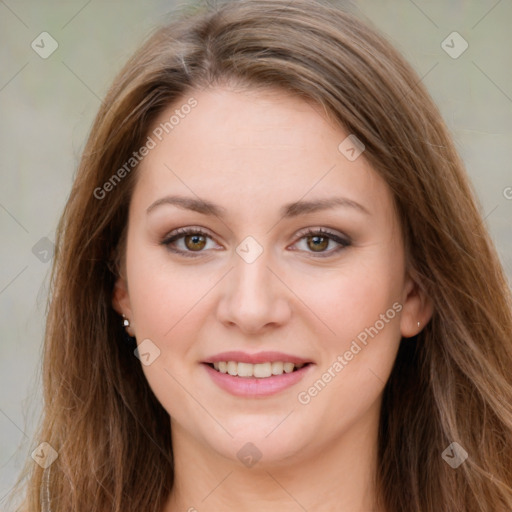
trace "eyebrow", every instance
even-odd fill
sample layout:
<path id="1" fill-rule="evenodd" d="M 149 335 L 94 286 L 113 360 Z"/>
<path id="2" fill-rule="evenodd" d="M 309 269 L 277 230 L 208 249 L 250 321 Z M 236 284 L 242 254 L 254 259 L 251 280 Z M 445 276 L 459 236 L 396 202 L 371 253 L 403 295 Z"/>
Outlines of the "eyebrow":
<path id="1" fill-rule="evenodd" d="M 332 197 L 328 198 L 309 201 L 301 200 L 284 205 L 280 211 L 281 218 L 292 218 L 304 214 L 313 213 L 318 211 L 340 207 L 351 208 L 367 215 L 371 215 L 367 208 L 360 204 L 350 199 L 342 197 Z M 173 195 L 171 196 L 166 196 L 155 201 L 147 208 L 146 213 L 148 214 L 159 206 L 166 204 L 173 205 L 183 209 L 191 210 L 205 215 L 216 216 L 222 219 L 226 216 L 227 212 L 226 208 L 204 199 Z"/>

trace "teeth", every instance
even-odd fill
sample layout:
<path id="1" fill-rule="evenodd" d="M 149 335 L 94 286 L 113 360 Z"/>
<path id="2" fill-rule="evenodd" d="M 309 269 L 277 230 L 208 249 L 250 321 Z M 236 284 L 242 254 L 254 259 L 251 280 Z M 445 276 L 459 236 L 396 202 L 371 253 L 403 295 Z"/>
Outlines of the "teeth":
<path id="1" fill-rule="evenodd" d="M 273 376 L 274 375 L 279 375 L 283 373 L 284 363 L 280 362 L 272 362 L 272 368 L 271 368 Z"/>
<path id="2" fill-rule="evenodd" d="M 228 373 L 233 376 L 234 376 L 238 375 L 238 363 L 237 363 L 233 361 L 229 361 L 228 363 L 227 361 L 227 373 Z"/>
<path id="3" fill-rule="evenodd" d="M 245 363 L 239 362 L 238 365 L 237 373 L 239 377 L 251 377 L 254 375 L 253 372 L 253 367 L 256 366 L 249 363 Z"/>
<path id="4" fill-rule="evenodd" d="M 221 373 L 227 373 L 233 376 L 246 377 L 267 378 L 276 375 L 281 375 L 284 373 L 290 373 L 294 371 L 294 369 L 299 369 L 303 367 L 303 364 L 296 365 L 291 362 L 268 362 L 255 364 L 231 361 L 225 361 L 213 363 L 214 368 Z"/>
<path id="5" fill-rule="evenodd" d="M 253 376 L 259 378 L 264 378 L 268 377 L 272 375 L 272 363 L 268 362 L 267 363 L 263 363 L 252 365 L 250 366 L 253 366 Z"/>
<path id="6" fill-rule="evenodd" d="M 293 372 L 294 368 L 294 364 L 289 362 L 285 362 L 284 365 L 284 372 L 289 373 Z"/>

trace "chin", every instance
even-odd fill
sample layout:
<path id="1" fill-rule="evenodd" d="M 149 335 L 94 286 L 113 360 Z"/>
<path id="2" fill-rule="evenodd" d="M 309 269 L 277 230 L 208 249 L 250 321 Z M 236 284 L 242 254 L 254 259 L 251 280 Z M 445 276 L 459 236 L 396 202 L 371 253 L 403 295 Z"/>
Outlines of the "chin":
<path id="1" fill-rule="evenodd" d="M 244 464 L 248 467 L 252 467 L 253 462 L 259 468 L 283 465 L 303 456 L 304 450 L 314 442 L 314 434 L 308 439 L 296 418 L 292 420 L 292 415 L 279 425 L 287 415 L 285 413 L 277 422 L 274 416 L 266 417 L 259 415 L 255 417 L 242 417 L 235 419 L 231 422 L 225 420 L 224 425 L 231 434 L 232 438 L 223 431 L 220 434 L 217 428 L 215 437 L 211 435 L 212 431 L 205 432 L 204 442 L 210 445 L 212 449 L 227 459 Z M 289 421 L 295 424 L 284 425 Z"/>

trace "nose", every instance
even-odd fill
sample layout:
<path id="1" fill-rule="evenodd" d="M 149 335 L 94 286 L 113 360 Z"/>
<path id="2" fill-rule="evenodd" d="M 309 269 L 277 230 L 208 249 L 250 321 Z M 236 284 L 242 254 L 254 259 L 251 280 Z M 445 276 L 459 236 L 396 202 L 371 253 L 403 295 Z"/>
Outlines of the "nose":
<path id="1" fill-rule="evenodd" d="M 290 291 L 276 275 L 278 274 L 264 252 L 250 264 L 235 254 L 235 264 L 233 269 L 224 280 L 224 287 L 218 305 L 217 314 L 218 320 L 228 327 L 237 327 L 246 334 L 254 334 L 284 325 L 291 318 L 291 310 Z"/>

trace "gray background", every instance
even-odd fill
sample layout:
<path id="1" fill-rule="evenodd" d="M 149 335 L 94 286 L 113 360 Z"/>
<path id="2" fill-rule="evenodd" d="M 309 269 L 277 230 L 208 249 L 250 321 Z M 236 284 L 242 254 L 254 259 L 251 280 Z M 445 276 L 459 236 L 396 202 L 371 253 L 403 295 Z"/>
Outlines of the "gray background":
<path id="1" fill-rule="evenodd" d="M 59 2 L 0 0 L 0 177 L 0 228 L 1 232 L 0 305 L 2 336 L 0 347 L 0 508 L 24 461 L 40 442 L 31 438 L 41 406 L 40 366 L 46 301 L 55 228 L 69 192 L 78 161 L 94 116 L 111 81 L 128 57 L 155 26 L 167 22 L 174 7 L 186 3 L 158 0 L 129 2 L 89 0 Z M 512 2 L 508 0 L 425 1 L 417 0 L 363 0 L 354 3 L 402 52 L 418 72 L 440 108 L 464 160 L 479 197 L 483 216 L 493 238 L 510 281 L 512 274 L 512 188 L 512 126 Z M 60 45 L 51 56 L 44 60 L 30 46 L 44 30 L 50 34 Z M 460 33 L 470 46 L 459 58 L 451 58 L 440 45 L 454 31 Z M 455 40 L 453 52 L 462 47 Z"/>

